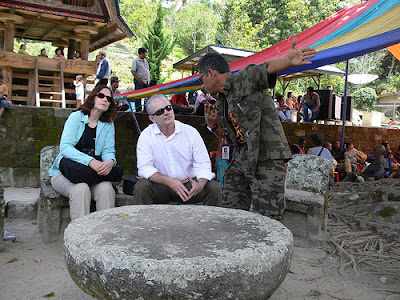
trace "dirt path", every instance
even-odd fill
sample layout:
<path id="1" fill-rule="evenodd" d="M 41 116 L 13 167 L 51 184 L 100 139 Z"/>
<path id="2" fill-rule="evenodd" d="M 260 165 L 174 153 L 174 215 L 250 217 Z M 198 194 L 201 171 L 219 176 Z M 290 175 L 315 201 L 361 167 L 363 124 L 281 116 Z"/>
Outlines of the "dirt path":
<path id="1" fill-rule="evenodd" d="M 17 237 L 17 244 L 7 240 L 5 247 L 5 252 L 0 252 L 0 300 L 25 299 L 46 299 L 42 296 L 54 293 L 50 299 L 84 300 L 93 298 L 80 290 L 71 279 L 64 263 L 62 242 L 47 245 L 43 244 L 37 230 L 37 226 L 28 221 L 12 221 L 6 220 L 6 227 L 8 231 L 15 232 Z M 341 259 L 337 253 L 333 253 L 333 247 L 329 245 L 318 247 L 310 247 L 300 241 L 296 241 L 292 264 L 288 276 L 276 292 L 272 295 L 271 300 L 292 299 L 332 299 L 389 300 L 400 299 L 400 285 L 394 283 L 398 275 L 390 276 L 386 274 L 360 269 L 360 277 L 356 276 L 351 266 L 347 267 L 339 274 Z M 380 281 L 382 277 L 386 277 L 385 284 Z M 7 263 L 15 258 L 17 261 Z"/>

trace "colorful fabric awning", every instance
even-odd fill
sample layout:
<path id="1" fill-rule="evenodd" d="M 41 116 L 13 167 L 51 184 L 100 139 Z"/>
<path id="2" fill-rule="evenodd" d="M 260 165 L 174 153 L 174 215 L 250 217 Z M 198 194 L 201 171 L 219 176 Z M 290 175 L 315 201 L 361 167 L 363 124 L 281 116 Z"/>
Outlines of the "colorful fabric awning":
<path id="1" fill-rule="evenodd" d="M 315 47 L 318 51 L 315 57 L 310 60 L 312 64 L 292 68 L 277 75 L 299 72 L 342 61 L 382 49 L 387 47 L 400 61 L 400 7 L 399 0 L 370 0 L 370 1 L 350 6 L 345 8 L 318 24 L 288 39 L 252 55 L 230 63 L 230 68 L 233 73 L 250 64 L 260 64 L 272 59 L 286 56 L 292 41 L 296 37 L 298 41 L 296 47 Z M 193 75 L 183 79 L 116 96 L 131 99 L 146 97 L 159 93 L 174 93 L 185 92 L 200 89 L 201 85 L 198 79 L 198 75 Z"/>

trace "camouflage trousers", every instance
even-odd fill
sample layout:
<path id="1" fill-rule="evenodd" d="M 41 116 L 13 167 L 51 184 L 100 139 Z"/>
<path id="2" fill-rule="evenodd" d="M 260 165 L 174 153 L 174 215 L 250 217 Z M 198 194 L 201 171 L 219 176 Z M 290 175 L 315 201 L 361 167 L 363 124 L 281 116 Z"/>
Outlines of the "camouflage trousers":
<path id="1" fill-rule="evenodd" d="M 223 182 L 223 190 L 222 207 L 247 210 L 278 219 L 282 215 L 285 208 L 284 191 L 284 160 L 273 160 L 259 161 L 255 172 L 250 168 L 248 160 L 248 151 L 246 145 L 235 146 L 234 156 L 231 163 L 226 171 Z"/>

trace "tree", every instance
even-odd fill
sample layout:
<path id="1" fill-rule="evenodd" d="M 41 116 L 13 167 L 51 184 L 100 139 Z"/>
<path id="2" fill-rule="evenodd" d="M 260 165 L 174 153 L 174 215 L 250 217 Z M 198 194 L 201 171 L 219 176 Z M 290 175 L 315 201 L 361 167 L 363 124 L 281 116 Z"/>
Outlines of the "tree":
<path id="1" fill-rule="evenodd" d="M 367 87 L 368 88 L 363 88 L 353 93 L 353 99 L 355 103 L 355 107 L 356 109 L 365 110 L 372 110 L 376 102 L 377 98 L 377 96 L 375 90 Z"/>
<path id="2" fill-rule="evenodd" d="M 207 4 L 191 2 L 186 5 L 174 16 L 170 20 L 174 27 L 174 33 L 180 46 L 186 55 L 192 54 L 203 47 L 214 42 L 217 24 L 217 17 Z"/>
<path id="3" fill-rule="evenodd" d="M 172 50 L 175 42 L 172 40 L 171 35 L 165 35 L 163 31 L 163 24 L 165 13 L 160 2 L 158 5 L 156 17 L 151 27 L 149 25 L 148 31 L 148 35 L 142 39 L 144 40 L 143 44 L 148 51 L 148 59 L 150 67 L 150 75 L 152 79 L 158 82 L 161 82 L 161 63 Z"/>
<path id="4" fill-rule="evenodd" d="M 142 36 L 147 34 L 148 27 L 151 25 L 151 20 L 154 19 L 157 6 L 157 2 L 146 0 L 121 0 L 120 7 L 120 11 L 122 16 L 137 37 Z"/>

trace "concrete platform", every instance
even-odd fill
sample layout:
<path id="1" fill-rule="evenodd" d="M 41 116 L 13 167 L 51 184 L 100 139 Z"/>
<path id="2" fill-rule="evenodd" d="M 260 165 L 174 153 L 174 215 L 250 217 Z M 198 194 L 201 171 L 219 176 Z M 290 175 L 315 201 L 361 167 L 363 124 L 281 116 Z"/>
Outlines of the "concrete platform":
<path id="1" fill-rule="evenodd" d="M 35 220 L 37 216 L 37 205 L 40 194 L 40 188 L 14 188 L 8 187 L 4 189 L 4 195 L 6 207 L 6 217 L 13 219 L 22 219 Z"/>
<path id="2" fill-rule="evenodd" d="M 293 237 L 291 232 L 279 222 L 260 215 L 240 210 L 203 206 L 147 205 L 149 206 L 134 205 L 99 211 L 73 221 L 64 232 L 64 253 L 69 273 L 77 285 L 86 292 L 100 299 L 198 299 L 266 299 L 283 281 L 289 269 L 293 248 Z"/>

